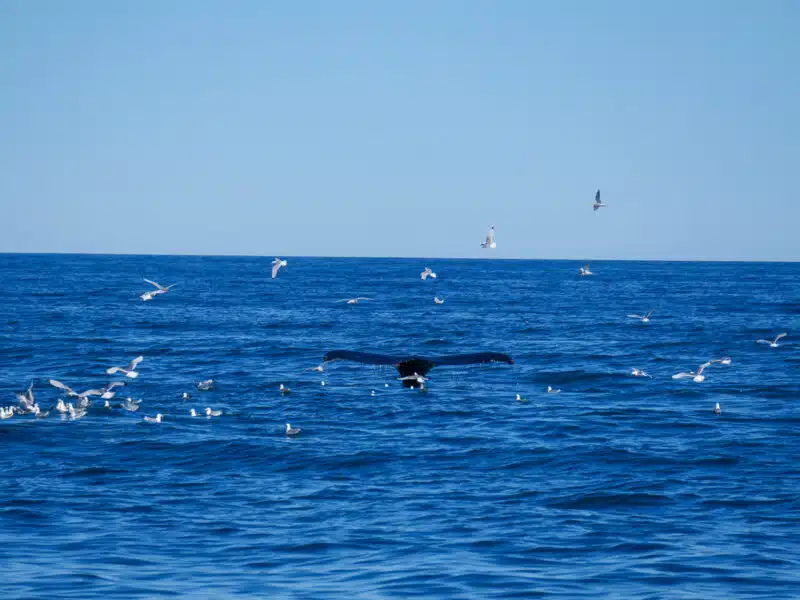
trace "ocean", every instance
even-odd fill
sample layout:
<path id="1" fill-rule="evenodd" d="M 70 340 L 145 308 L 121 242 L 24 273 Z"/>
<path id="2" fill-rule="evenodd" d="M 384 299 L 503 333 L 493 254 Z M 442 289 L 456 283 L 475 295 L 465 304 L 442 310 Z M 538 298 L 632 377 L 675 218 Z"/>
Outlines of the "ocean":
<path id="1" fill-rule="evenodd" d="M 80 391 L 116 380 L 126 381 L 111 405 L 129 396 L 142 401 L 139 413 L 105 409 L 98 399 L 81 418 L 18 416 L 0 421 L 0 591 L 6 598 L 625 598 L 800 598 L 800 263 L 592 262 L 590 277 L 579 277 L 577 261 L 292 258 L 272 281 L 269 257 L 223 257 L 0 254 L 0 406 L 10 406 L 30 384 L 43 411 L 65 396 L 47 382 L 56 378 Z M 434 368 L 424 391 L 403 388 L 395 369 L 333 361 L 321 373 L 310 370 L 332 349 L 430 356 L 482 351 L 508 352 L 515 363 Z M 105 375 L 106 368 L 124 364 L 143 354 L 137 379 Z M 671 376 L 726 356 L 732 363 L 708 366 L 704 383 Z M 176 287 L 147 303 L 138 296 L 152 288 L 143 277 Z M 219 418 L 189 417 L 207 406 L 224 412 Z M 788 331 L 777 348 L 755 342 Z M 197 391 L 197 381 L 214 378 L 214 391 Z M 373 298 L 351 306 L 336 300 L 357 296 Z M 418 274 L 428 265 L 439 277 L 422 281 Z M 625 316 L 654 310 L 648 323 Z M 143 422 L 143 415 L 164 414 L 161 424 Z M 297 437 L 285 436 L 285 423 L 302 429 Z M 632 377 L 633 367 L 647 371 L 650 377 Z"/>

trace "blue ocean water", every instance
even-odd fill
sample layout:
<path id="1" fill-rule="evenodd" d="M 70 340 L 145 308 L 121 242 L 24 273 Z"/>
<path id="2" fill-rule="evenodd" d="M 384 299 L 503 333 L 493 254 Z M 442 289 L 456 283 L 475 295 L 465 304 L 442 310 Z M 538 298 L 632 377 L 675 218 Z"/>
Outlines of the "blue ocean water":
<path id="1" fill-rule="evenodd" d="M 80 390 L 108 383 L 105 369 L 144 354 L 139 376 L 117 395 L 143 399 L 139 414 L 105 410 L 97 402 L 82 419 L 15 417 L 0 422 L 0 592 L 8 598 L 703 598 L 800 598 L 800 408 L 800 264 L 596 262 L 593 277 L 580 278 L 576 262 L 541 261 L 295 258 L 271 281 L 269 258 L 42 255 L 0 255 L 0 405 L 8 407 L 32 380 L 39 405 L 50 408 L 60 395 L 46 381 L 54 377 Z M 516 364 L 435 368 L 424 392 L 402 388 L 393 369 L 332 362 L 322 374 L 311 370 L 331 348 L 434 355 L 487 350 L 511 353 Z M 728 355 L 732 365 L 711 365 L 702 384 L 670 375 Z M 143 277 L 176 286 L 169 293 L 143 303 L 137 296 L 150 288 Z M 190 407 L 223 409 L 219 419 L 190 418 Z M 789 331 L 778 349 L 754 341 Z M 194 384 L 212 377 L 218 385 L 213 392 L 197 392 Z M 352 306 L 334 301 L 354 295 L 375 298 Z M 650 324 L 625 317 L 655 308 Z M 283 435 L 286 421 L 303 430 L 295 439 Z M 418 278 L 425 265 L 439 274 L 435 281 Z M 162 424 L 144 423 L 142 415 L 165 414 Z M 648 371 L 650 379 L 630 376 L 633 366 Z M 280 382 L 294 390 L 289 396 L 277 393 Z"/>

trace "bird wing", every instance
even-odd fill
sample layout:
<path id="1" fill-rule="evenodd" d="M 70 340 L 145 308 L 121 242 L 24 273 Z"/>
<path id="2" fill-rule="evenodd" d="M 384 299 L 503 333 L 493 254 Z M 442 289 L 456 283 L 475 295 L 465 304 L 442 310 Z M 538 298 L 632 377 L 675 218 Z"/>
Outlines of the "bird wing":
<path id="1" fill-rule="evenodd" d="M 706 362 L 699 366 L 699 367 L 696 374 L 698 375 L 702 374 L 704 370 L 712 364 L 712 362 L 716 362 L 714 361 L 708 361 L 710 362 Z"/>
<path id="2" fill-rule="evenodd" d="M 355 299 L 358 300 L 373 300 L 372 298 L 366 297 L 359 297 Z"/>
<path id="3" fill-rule="evenodd" d="M 694 377 L 695 374 L 691 373 L 677 373 L 672 376 L 673 379 L 679 379 L 691 377 Z"/>
<path id="4" fill-rule="evenodd" d="M 756 341 L 758 342 L 757 343 L 771 344 L 772 342 L 768 340 L 760 339 Z"/>
<path id="5" fill-rule="evenodd" d="M 126 370 L 131 371 L 133 371 L 144 358 L 142 355 L 139 356 L 132 360 L 126 368 Z"/>
<path id="6" fill-rule="evenodd" d="M 85 398 L 89 396 L 99 396 L 104 394 L 105 390 L 94 389 L 90 389 L 85 391 L 78 394 L 78 397 L 83 398 Z"/>
<path id="7" fill-rule="evenodd" d="M 280 259 L 276 259 L 272 264 L 272 271 L 271 271 L 273 280 L 275 278 L 276 278 L 278 272 L 281 267 Z"/>
<path id="8" fill-rule="evenodd" d="M 116 387 L 128 385 L 124 382 L 116 381 L 117 382 L 112 382 L 107 385 L 105 389 L 105 391 L 109 391 Z"/>
<path id="9" fill-rule="evenodd" d="M 634 314 L 628 314 L 627 317 L 630 318 L 636 318 L 640 319 L 644 317 L 642 315 Z"/>
<path id="10" fill-rule="evenodd" d="M 648 311 L 645 316 L 645 318 L 649 318 L 650 315 L 654 313 L 654 309 L 649 311 Z"/>
<path id="11" fill-rule="evenodd" d="M 780 333 L 775 339 L 775 343 L 777 343 L 777 341 L 788 335 L 787 333 Z"/>
<path id="12" fill-rule="evenodd" d="M 157 288 L 157 289 L 161 290 L 165 289 L 161 285 L 154 281 L 144 278 L 144 281 L 151 284 Z"/>
<path id="13" fill-rule="evenodd" d="M 601 203 L 600 195 L 600 191 L 599 188 L 596 192 L 595 199 L 595 203 Z"/>
<path id="14" fill-rule="evenodd" d="M 491 227 L 488 232 L 487 235 L 487 243 L 490 245 L 494 243 L 495 243 L 495 234 L 494 227 Z"/>
<path id="15" fill-rule="evenodd" d="M 20 393 L 16 393 L 16 396 L 20 404 L 27 410 L 31 409 L 33 404 L 28 398 L 25 394 Z"/>
<path id="16" fill-rule="evenodd" d="M 49 382 L 51 385 L 62 390 L 66 391 L 70 393 L 74 393 L 74 391 L 68 386 L 57 380 L 50 379 Z"/>

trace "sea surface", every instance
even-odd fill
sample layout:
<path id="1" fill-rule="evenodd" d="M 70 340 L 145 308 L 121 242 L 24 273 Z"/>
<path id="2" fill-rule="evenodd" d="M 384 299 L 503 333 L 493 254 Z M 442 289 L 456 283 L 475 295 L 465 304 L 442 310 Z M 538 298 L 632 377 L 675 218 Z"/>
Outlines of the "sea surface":
<path id="1" fill-rule="evenodd" d="M 129 379 L 111 405 L 128 396 L 143 400 L 139 413 L 105 409 L 98 400 L 83 418 L 17 416 L 0 422 L 0 592 L 4 598 L 620 598 L 800 598 L 800 264 L 625 262 L 592 262 L 593 276 L 580 278 L 576 261 L 292 258 L 274 281 L 270 278 L 270 258 L 47 255 L 0 255 L 0 406 L 12 405 L 30 382 L 43 410 L 62 397 L 47 381 L 55 377 L 79 391 L 109 382 L 105 369 L 143 355 L 138 379 Z M 508 352 L 516 364 L 434 368 L 425 391 L 403 389 L 393 368 L 330 362 L 322 373 L 309 370 L 332 348 L 430 356 L 479 351 Z M 732 365 L 712 364 L 703 384 L 670 376 L 728 355 Z M 176 287 L 149 302 L 140 301 L 146 278 Z M 219 418 L 191 418 L 189 409 L 223 409 Z M 788 331 L 777 349 L 755 342 Z M 212 377 L 215 391 L 199 392 L 195 383 Z M 335 302 L 354 295 L 375 299 L 352 305 Z M 654 309 L 650 323 L 625 317 Z M 303 430 L 295 439 L 284 435 L 286 422 Z M 418 277 L 427 265 L 439 275 L 434 281 Z M 142 416 L 163 413 L 162 424 L 145 423 Z M 652 378 L 631 377 L 633 367 L 646 370 Z"/>

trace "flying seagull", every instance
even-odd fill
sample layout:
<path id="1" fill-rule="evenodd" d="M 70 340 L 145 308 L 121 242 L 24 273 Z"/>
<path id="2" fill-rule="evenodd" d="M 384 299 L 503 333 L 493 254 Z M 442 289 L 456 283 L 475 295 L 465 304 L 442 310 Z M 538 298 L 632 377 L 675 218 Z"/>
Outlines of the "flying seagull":
<path id="1" fill-rule="evenodd" d="M 598 189 L 595 196 L 595 201 L 593 205 L 593 210 L 596 211 L 600 208 L 607 206 L 602 202 L 600 195 L 600 190 Z"/>
<path id="2" fill-rule="evenodd" d="M 779 347 L 778 341 L 789 334 L 785 333 L 782 333 L 777 335 L 775 339 L 772 341 L 761 339 L 757 340 L 757 343 L 768 344 L 771 348 L 775 348 Z"/>
<path id="3" fill-rule="evenodd" d="M 464 365 L 499 362 L 513 365 L 513 360 L 509 355 L 495 352 L 485 352 L 435 357 L 386 355 L 346 350 L 334 350 L 324 354 L 323 363 L 338 360 L 345 360 L 374 365 L 390 365 L 395 367 L 404 383 L 404 387 L 418 387 L 420 382 L 417 380 L 420 376 L 424 377 L 431 369 L 437 366 Z"/>
<path id="4" fill-rule="evenodd" d="M 281 267 L 287 267 L 288 263 L 286 260 L 282 260 L 279 258 L 275 258 L 272 262 L 272 279 L 275 279 Z"/>
<path id="5" fill-rule="evenodd" d="M 147 301 L 152 300 L 155 296 L 166 293 L 176 284 L 172 284 L 168 286 L 163 286 L 154 281 L 145 278 L 144 281 L 151 284 L 156 287 L 156 289 L 143 293 L 140 297 L 143 301 Z"/>
<path id="6" fill-rule="evenodd" d="M 713 360 L 704 363 L 698 367 L 697 371 L 687 372 L 683 372 L 675 374 L 671 377 L 675 379 L 692 378 L 693 381 L 697 383 L 703 382 L 705 379 L 705 375 L 703 375 L 704 370 L 712 364 L 716 362 L 722 362 L 719 360 Z"/>
<path id="7" fill-rule="evenodd" d="M 138 365 L 144 358 L 143 356 L 139 356 L 134 359 L 125 367 L 112 367 L 106 370 L 106 374 L 112 375 L 118 372 L 122 372 L 124 374 L 129 378 L 134 378 L 138 377 L 139 373 L 135 370 Z"/>
<path id="8" fill-rule="evenodd" d="M 338 300 L 335 302 L 339 303 L 342 302 L 346 302 L 347 304 L 352 305 L 357 304 L 359 301 L 364 300 L 373 300 L 372 298 L 366 297 L 357 297 L 355 298 L 351 298 Z"/>
<path id="9" fill-rule="evenodd" d="M 434 272 L 428 267 L 426 267 L 424 271 L 420 273 L 421 280 L 425 280 L 429 277 L 433 278 L 431 279 L 436 279 L 437 276 L 435 272 Z"/>
<path id="10" fill-rule="evenodd" d="M 630 318 L 638 319 L 642 322 L 644 323 L 648 323 L 650 321 L 649 317 L 654 311 L 655 310 L 651 310 L 644 315 L 632 314 L 628 314 L 627 317 Z"/>
<path id="11" fill-rule="evenodd" d="M 482 248 L 489 248 L 493 249 L 496 248 L 495 235 L 495 227 L 494 225 L 489 228 L 486 239 L 481 245 Z"/>

